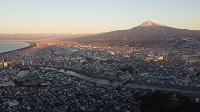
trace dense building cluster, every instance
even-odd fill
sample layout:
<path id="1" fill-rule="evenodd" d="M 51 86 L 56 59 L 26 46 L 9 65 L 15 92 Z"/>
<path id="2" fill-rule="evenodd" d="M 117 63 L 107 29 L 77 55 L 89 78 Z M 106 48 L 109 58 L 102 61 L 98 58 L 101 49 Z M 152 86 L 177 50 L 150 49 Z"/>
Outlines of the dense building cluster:
<path id="1" fill-rule="evenodd" d="M 59 73 L 52 69 L 39 68 L 33 70 L 40 74 L 39 78 L 46 80 L 40 85 L 36 85 L 29 87 L 25 86 L 19 87 L 6 87 L 0 88 L 0 111 L 51 111 L 57 112 L 70 111 L 125 111 L 140 112 L 139 102 L 134 98 L 139 95 L 145 95 L 141 92 L 137 92 L 124 88 L 111 87 L 92 83 L 65 74 Z M 23 70 L 23 72 L 27 71 L 29 77 L 32 73 L 31 71 Z M 17 77 L 23 77 L 18 75 Z"/>
<path id="2" fill-rule="evenodd" d="M 179 46 L 167 44 L 168 45 L 160 45 L 160 44 L 144 46 L 128 47 L 129 46 L 119 47 L 111 47 L 107 45 L 80 44 L 67 42 L 59 42 L 55 41 L 45 42 L 37 42 L 37 46 L 23 51 L 25 52 L 14 51 L 4 55 L 2 57 L 6 66 L 10 65 L 15 66 L 27 66 L 36 65 L 62 67 L 69 68 L 86 72 L 90 74 L 94 77 L 109 79 L 118 80 L 124 80 L 132 78 L 133 81 L 140 81 L 144 82 L 155 83 L 165 85 L 175 85 L 182 86 L 199 87 L 200 85 L 199 78 L 198 73 L 199 75 L 199 53 L 198 48 L 194 49 L 190 44 L 195 44 L 196 47 L 200 45 L 196 44 L 198 40 L 192 40 L 187 38 L 183 41 L 179 42 Z"/>
<path id="3" fill-rule="evenodd" d="M 0 55 L 1 58 L 0 63 L 0 86 L 4 87 L 0 89 L 0 111 L 25 111 L 29 110 L 34 111 L 69 111 L 127 111 L 140 112 L 140 101 L 136 100 L 137 97 L 145 94 L 142 92 L 136 92 L 123 86 L 123 84 L 118 86 L 112 86 L 89 82 L 77 77 L 74 77 L 69 74 L 63 72 L 59 72 L 60 69 L 64 69 L 71 70 L 90 77 L 112 81 L 116 81 L 130 83 L 142 84 L 148 86 L 152 84 L 156 87 L 163 87 L 168 86 L 180 88 L 191 88 L 198 91 L 200 86 L 199 57 L 200 55 L 199 50 L 200 46 L 196 43 L 200 41 L 198 40 L 185 39 L 179 43 L 179 46 L 172 44 L 161 45 L 159 44 L 142 46 L 138 45 L 134 47 L 122 46 L 124 47 L 112 47 L 105 44 L 81 44 L 69 42 L 55 41 L 49 41 L 45 42 L 41 41 L 35 41 L 36 46 L 18 51 L 13 51 L 6 53 Z M 197 97 L 195 102 L 199 102 L 199 98 Z"/>

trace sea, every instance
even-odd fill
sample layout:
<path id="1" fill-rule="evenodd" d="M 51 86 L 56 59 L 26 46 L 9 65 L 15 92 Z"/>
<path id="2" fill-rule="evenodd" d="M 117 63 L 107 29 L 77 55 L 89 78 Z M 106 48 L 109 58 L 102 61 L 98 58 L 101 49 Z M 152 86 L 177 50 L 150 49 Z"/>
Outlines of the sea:
<path id="1" fill-rule="evenodd" d="M 24 42 L 20 42 L 6 41 L 0 41 L 0 53 L 6 52 L 19 49 L 29 46 L 31 44 Z"/>

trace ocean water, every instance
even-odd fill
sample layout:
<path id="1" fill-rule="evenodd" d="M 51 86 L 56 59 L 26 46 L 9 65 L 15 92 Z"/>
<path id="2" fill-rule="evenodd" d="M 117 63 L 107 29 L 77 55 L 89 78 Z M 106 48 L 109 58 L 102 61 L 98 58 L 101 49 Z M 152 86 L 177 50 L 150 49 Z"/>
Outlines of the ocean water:
<path id="1" fill-rule="evenodd" d="M 0 53 L 14 50 L 20 49 L 26 47 L 30 45 L 29 43 L 21 42 L 14 42 L 4 41 L 0 41 Z"/>

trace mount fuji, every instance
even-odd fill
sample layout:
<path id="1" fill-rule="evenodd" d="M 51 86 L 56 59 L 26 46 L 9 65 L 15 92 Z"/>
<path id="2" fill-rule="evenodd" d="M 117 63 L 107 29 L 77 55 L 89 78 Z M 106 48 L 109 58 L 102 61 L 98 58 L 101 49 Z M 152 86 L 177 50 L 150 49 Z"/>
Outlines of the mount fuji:
<path id="1" fill-rule="evenodd" d="M 170 40 L 174 40 L 186 38 L 196 38 L 196 37 L 200 38 L 200 31 L 198 30 L 194 30 L 180 29 L 171 27 L 164 25 L 161 24 L 153 20 L 148 20 L 146 21 L 140 25 L 127 30 L 119 30 L 105 33 L 94 35 L 87 36 L 70 39 L 70 41 L 82 42 L 87 43 L 96 43 L 94 42 L 103 43 L 107 43 L 111 45 L 124 45 L 133 46 L 137 44 L 144 44 L 142 45 L 149 44 L 153 44 L 159 42 L 165 42 Z"/>
<path id="2" fill-rule="evenodd" d="M 165 26 L 153 20 L 148 20 L 146 21 L 139 26 Z"/>

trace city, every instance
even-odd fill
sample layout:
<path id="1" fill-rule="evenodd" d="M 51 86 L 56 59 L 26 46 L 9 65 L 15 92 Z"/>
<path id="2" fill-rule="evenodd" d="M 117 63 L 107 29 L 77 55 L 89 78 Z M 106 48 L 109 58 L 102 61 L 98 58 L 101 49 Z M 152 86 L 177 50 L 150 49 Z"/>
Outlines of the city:
<path id="1" fill-rule="evenodd" d="M 0 21 L 0 112 L 200 112 L 200 27 L 199 23 L 200 17 L 200 0 L 194 0 L 186 1 L 178 0 L 128 0 L 124 1 L 120 0 L 38 0 L 2 0 L 0 4 L 0 12 L 1 16 Z"/>
<path id="2" fill-rule="evenodd" d="M 181 51 L 177 57 L 180 57 L 181 52 L 188 52 L 183 50 L 174 51 L 175 53 L 170 52 L 171 54 L 166 50 L 159 48 L 161 50 L 149 49 L 152 47 L 127 47 L 129 46 L 121 47 L 113 47 L 99 44 L 91 45 L 83 45 L 78 43 L 53 40 L 51 41 L 30 41 L 30 47 L 24 49 L 1 54 L 2 59 L 1 64 L 1 77 L 0 86 L 8 89 L 2 88 L 2 96 L 6 91 L 8 99 L 11 95 L 15 102 L 12 106 L 11 103 L 8 109 L 28 109 L 35 111 L 45 109 L 43 110 L 53 109 L 47 106 L 39 106 L 42 105 L 49 105 L 45 103 L 39 104 L 47 100 L 51 100 L 52 105 L 56 105 L 60 108 L 54 107 L 55 111 L 78 111 L 91 111 L 111 109 L 113 111 L 123 111 L 127 109 L 127 111 L 140 111 L 139 107 L 140 103 L 136 99 L 141 95 L 147 94 L 147 92 L 143 92 L 144 88 L 130 86 L 131 83 L 142 85 L 153 86 L 146 91 L 156 91 L 156 88 L 177 88 L 177 90 L 194 90 L 188 94 L 194 94 L 199 95 L 199 89 L 198 62 L 198 58 L 194 61 L 194 57 L 192 53 L 187 55 L 188 58 L 183 58 L 182 61 L 174 55 L 179 51 Z M 61 99 L 68 99 L 70 95 L 69 90 L 74 94 L 78 94 L 89 95 L 87 94 L 95 95 L 93 100 L 91 106 L 80 104 L 77 107 L 71 103 L 72 107 L 61 107 L 66 103 L 69 105 L 66 101 L 62 101 Z M 98 104 L 105 104 L 101 101 L 106 101 L 107 97 L 115 98 L 119 98 L 116 102 L 116 104 L 112 104 L 111 107 L 107 107 L 95 106 Z M 97 81 L 92 81 L 86 78 L 86 80 L 82 77 L 84 76 L 95 78 L 103 80 Z M 103 98 L 101 91 L 104 91 L 106 99 L 98 101 L 98 97 Z M 123 101 L 120 97 L 123 98 L 127 97 L 127 100 L 131 98 L 130 104 Z M 67 71 L 73 71 L 83 76 L 77 76 Z M 193 97 L 194 101 L 199 102 L 200 97 Z M 45 98 L 53 94 L 56 99 Z M 1 105 L 7 104 L 5 102 L 13 102 L 7 99 Z M 75 99 L 80 103 L 77 95 L 74 95 Z M 49 93 L 42 97 L 40 96 L 45 92 Z M 92 99 L 93 98 L 88 98 L 89 105 Z M 143 89 L 142 91 L 135 91 L 135 89 Z M 173 56 L 174 60 L 167 60 Z M 29 91 L 27 98 L 24 95 Z M 196 48 L 193 52 L 199 52 Z M 37 96 L 33 93 L 37 90 Z M 21 96 L 23 100 L 19 100 L 20 94 Z M 21 107 L 20 104 L 27 104 Z M 109 81 L 106 84 L 105 80 Z M 61 93 L 57 94 L 58 90 Z M 194 68 L 191 70 L 187 68 L 189 68 Z M 128 105 L 132 107 L 127 108 Z M 191 55 L 193 60 L 190 59 Z M 191 43 L 189 40 L 189 46 Z M 187 47 L 187 44 L 183 45 Z M 118 80 L 118 83 L 114 82 Z M 78 90 L 78 93 L 74 92 Z M 109 103 L 114 103 L 113 101 Z M 39 100 L 43 99 L 43 101 Z"/>

